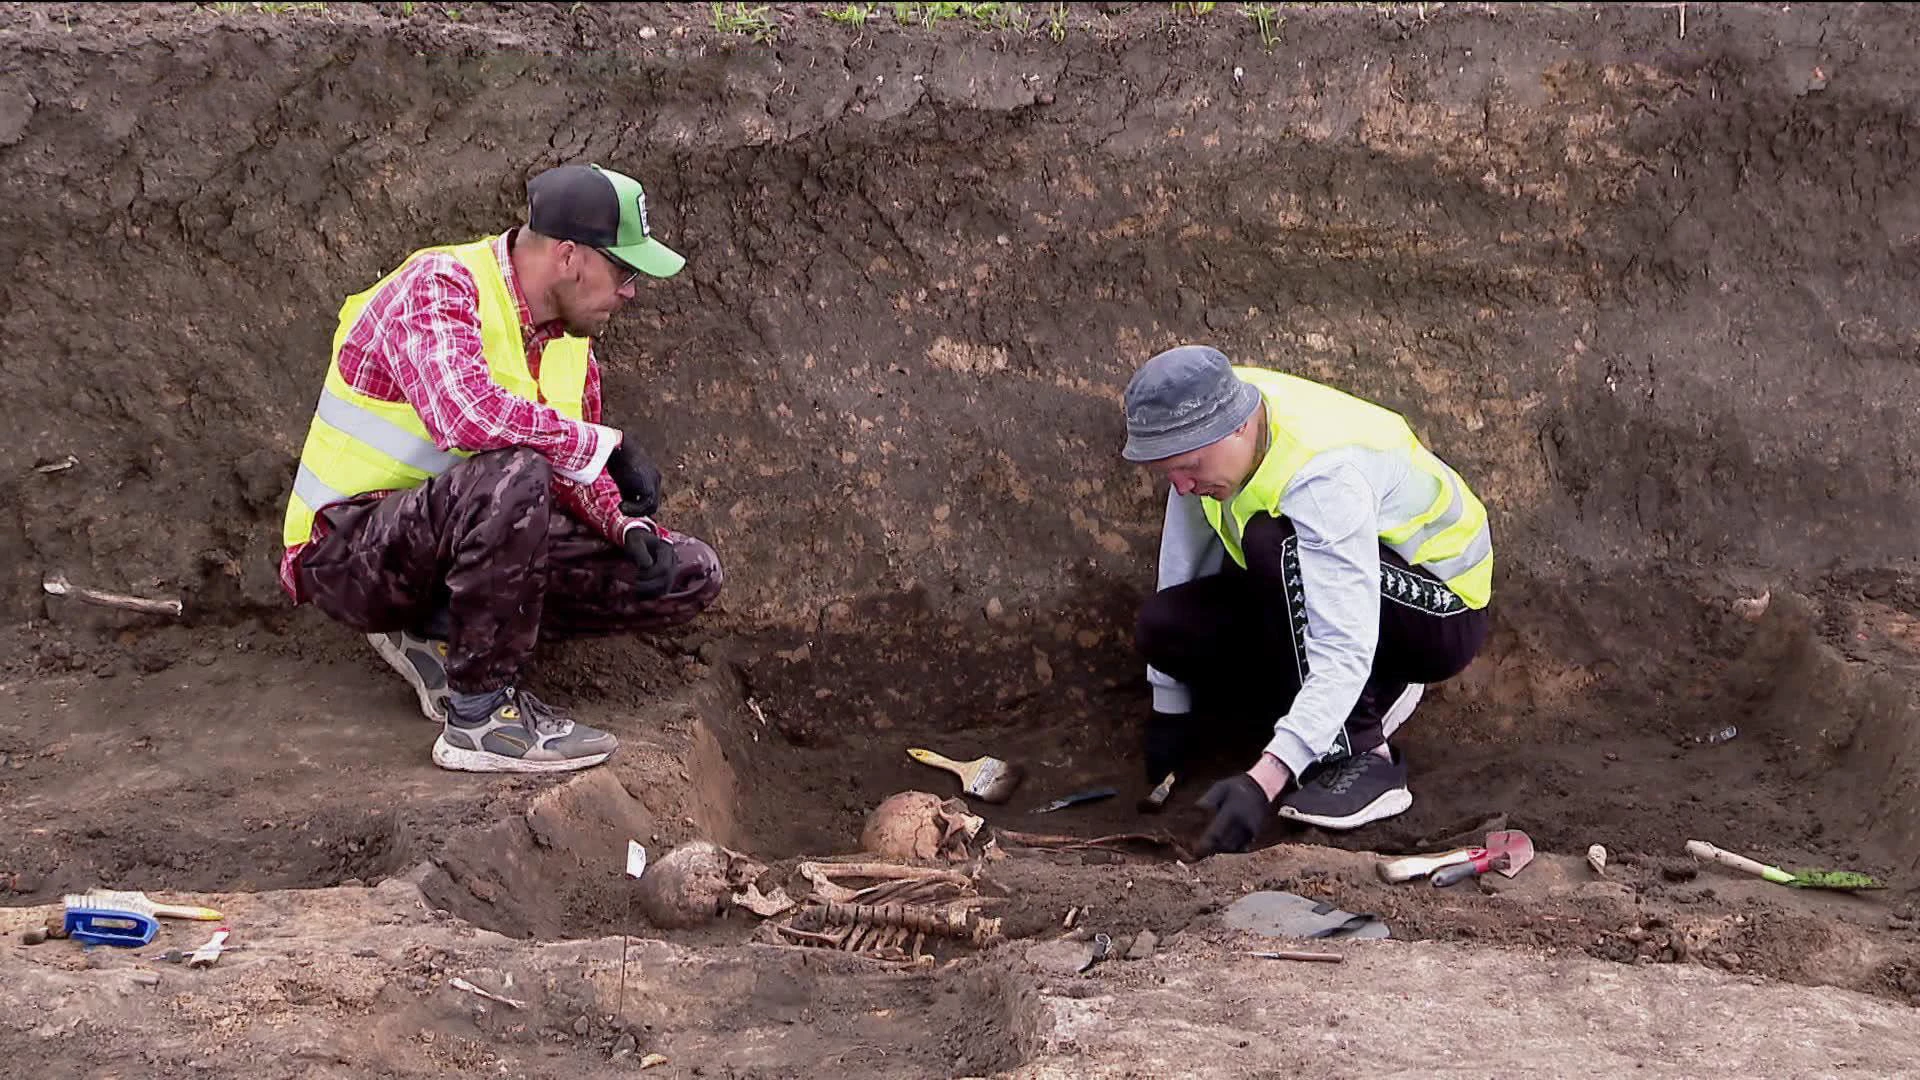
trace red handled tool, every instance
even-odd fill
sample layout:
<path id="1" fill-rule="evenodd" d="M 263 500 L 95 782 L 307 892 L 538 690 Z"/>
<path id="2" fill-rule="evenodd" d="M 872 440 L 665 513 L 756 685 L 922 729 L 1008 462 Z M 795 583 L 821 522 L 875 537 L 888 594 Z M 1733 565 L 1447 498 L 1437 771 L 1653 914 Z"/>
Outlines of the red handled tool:
<path id="1" fill-rule="evenodd" d="M 1445 887 L 1493 871 L 1512 879 L 1534 859 L 1534 845 L 1527 834 L 1518 830 L 1506 830 L 1489 834 L 1485 850 L 1472 858 L 1443 867 L 1431 873 L 1431 884 L 1436 887 Z"/>

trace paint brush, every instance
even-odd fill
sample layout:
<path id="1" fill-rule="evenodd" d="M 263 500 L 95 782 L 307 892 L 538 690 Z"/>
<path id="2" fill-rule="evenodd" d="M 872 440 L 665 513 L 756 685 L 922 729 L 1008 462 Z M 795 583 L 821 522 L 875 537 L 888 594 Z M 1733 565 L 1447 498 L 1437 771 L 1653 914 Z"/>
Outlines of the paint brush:
<path id="1" fill-rule="evenodd" d="M 1019 766 L 995 757 L 985 756 L 964 762 L 959 762 L 929 750 L 918 748 L 909 748 L 906 753 L 915 761 L 951 772 L 960 779 L 964 793 L 989 803 L 1004 803 L 1012 796 L 1024 777 L 1024 770 Z"/>

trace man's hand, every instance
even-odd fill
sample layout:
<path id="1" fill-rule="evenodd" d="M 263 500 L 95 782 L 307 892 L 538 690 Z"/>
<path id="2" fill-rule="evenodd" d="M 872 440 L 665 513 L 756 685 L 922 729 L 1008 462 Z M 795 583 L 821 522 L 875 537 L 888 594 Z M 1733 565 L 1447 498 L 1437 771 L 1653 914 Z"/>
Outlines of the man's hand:
<path id="1" fill-rule="evenodd" d="M 634 527 L 626 530 L 623 547 L 640 571 L 639 592 L 643 599 L 652 599 L 664 595 L 672 588 L 678 565 L 677 552 L 672 543 L 643 527 Z"/>
<path id="2" fill-rule="evenodd" d="M 640 449 L 624 438 L 608 458 L 606 469 L 622 495 L 621 514 L 631 517 L 651 517 L 659 508 L 662 480 L 661 472 Z"/>
<path id="3" fill-rule="evenodd" d="M 1197 853 L 1202 858 L 1213 854 L 1245 851 L 1258 834 L 1271 813 L 1273 801 L 1251 775 L 1242 773 L 1216 783 L 1197 801 L 1200 808 L 1213 812 L 1214 816 L 1200 843 Z"/>

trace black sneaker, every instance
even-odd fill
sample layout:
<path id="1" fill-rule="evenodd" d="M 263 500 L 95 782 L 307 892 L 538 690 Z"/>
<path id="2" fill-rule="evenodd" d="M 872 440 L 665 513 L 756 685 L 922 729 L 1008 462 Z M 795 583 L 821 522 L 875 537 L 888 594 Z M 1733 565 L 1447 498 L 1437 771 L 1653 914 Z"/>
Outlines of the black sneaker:
<path id="1" fill-rule="evenodd" d="M 1278 812 L 1281 817 L 1333 830 L 1353 829 L 1406 812 L 1413 800 L 1407 784 L 1408 769 L 1397 749 L 1390 761 L 1370 751 L 1322 767 L 1303 784 L 1282 799 Z"/>

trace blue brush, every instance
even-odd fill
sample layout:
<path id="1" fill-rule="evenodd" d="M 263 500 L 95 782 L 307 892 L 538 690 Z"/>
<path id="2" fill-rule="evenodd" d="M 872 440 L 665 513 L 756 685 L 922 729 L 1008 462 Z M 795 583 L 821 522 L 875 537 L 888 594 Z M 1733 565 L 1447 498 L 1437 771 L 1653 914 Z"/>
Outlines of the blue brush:
<path id="1" fill-rule="evenodd" d="M 158 922 L 151 910 L 152 905 L 127 902 L 82 894 L 67 897 L 64 916 L 64 926 L 70 938 L 88 945 L 105 945 L 128 948 L 142 947 L 152 942 L 158 931 Z"/>

